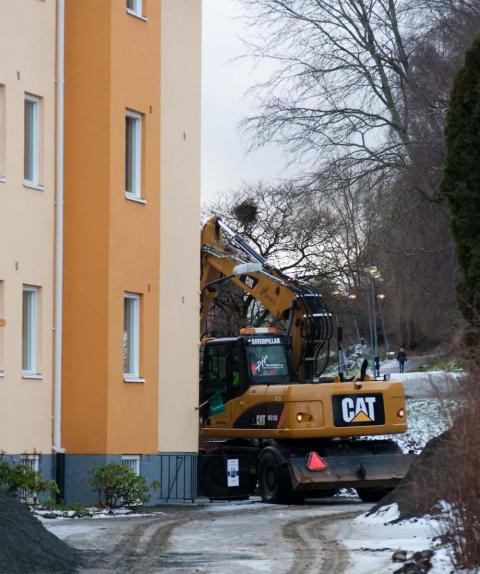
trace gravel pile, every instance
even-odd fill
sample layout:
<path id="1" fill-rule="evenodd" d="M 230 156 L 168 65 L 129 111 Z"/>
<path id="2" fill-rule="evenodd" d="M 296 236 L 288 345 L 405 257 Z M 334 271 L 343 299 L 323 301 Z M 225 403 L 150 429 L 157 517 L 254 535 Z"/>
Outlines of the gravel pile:
<path id="1" fill-rule="evenodd" d="M 38 519 L 32 516 L 29 510 L 10 495 L 0 491 L 0 574 L 42 574 L 59 572 L 68 574 L 76 572 L 77 558 L 74 550 L 45 529 Z"/>
<path id="2" fill-rule="evenodd" d="M 451 429 L 430 440 L 422 452 L 412 464 L 408 472 L 398 486 L 392 492 L 387 495 L 371 510 L 369 514 L 375 512 L 381 507 L 396 503 L 400 514 L 399 520 L 415 517 L 420 517 L 435 511 L 436 506 L 439 500 L 448 500 L 448 493 L 444 491 L 444 483 L 442 479 L 446 463 L 448 459 L 449 443 L 452 433 Z"/>

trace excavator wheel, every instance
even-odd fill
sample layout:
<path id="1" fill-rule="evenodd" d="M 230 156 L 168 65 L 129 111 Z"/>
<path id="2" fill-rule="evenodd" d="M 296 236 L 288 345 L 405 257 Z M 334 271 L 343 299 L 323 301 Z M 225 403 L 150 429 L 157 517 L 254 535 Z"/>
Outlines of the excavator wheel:
<path id="1" fill-rule="evenodd" d="M 390 492 L 394 489 L 392 488 L 380 488 L 357 488 L 356 490 L 359 497 L 363 502 L 374 503 L 379 501 Z M 402 451 L 399 445 L 392 440 L 383 440 L 379 441 L 371 441 L 371 447 L 373 452 L 378 455 L 387 454 L 401 454 Z"/>
<path id="2" fill-rule="evenodd" d="M 388 488 L 357 488 L 356 490 L 359 497 L 363 502 L 370 503 L 378 502 L 379 501 L 390 492 L 394 489 Z"/>
<path id="3" fill-rule="evenodd" d="M 317 498 L 330 498 L 336 495 L 339 490 L 338 488 L 333 488 L 331 489 L 325 490 L 321 490 L 313 491 L 310 495 L 309 493 L 308 497 Z"/>
<path id="4" fill-rule="evenodd" d="M 285 504 L 302 504 L 305 498 L 304 493 L 295 493 L 292 488 L 290 476 L 287 465 L 280 462 L 279 458 L 274 451 L 269 449 L 261 454 L 258 465 L 258 474 L 260 493 L 263 501 L 268 503 Z"/>

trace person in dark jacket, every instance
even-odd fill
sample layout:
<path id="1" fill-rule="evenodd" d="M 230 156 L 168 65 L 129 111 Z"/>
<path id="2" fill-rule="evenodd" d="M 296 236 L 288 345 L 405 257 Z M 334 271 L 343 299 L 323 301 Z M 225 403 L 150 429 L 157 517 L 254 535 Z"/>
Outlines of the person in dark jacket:
<path id="1" fill-rule="evenodd" d="M 399 364 L 400 373 L 404 373 L 405 362 L 407 361 L 407 357 L 405 351 L 403 347 L 401 347 L 397 355 L 397 360 Z"/>

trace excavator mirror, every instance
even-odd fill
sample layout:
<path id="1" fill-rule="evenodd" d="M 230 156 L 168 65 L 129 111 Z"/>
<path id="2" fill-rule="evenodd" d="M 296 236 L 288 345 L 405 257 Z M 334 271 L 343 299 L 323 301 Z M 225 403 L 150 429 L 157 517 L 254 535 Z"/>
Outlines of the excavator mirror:
<path id="1" fill-rule="evenodd" d="M 365 358 L 363 362 L 362 362 L 360 374 L 360 381 L 365 381 L 367 368 L 368 368 L 368 362 Z"/>

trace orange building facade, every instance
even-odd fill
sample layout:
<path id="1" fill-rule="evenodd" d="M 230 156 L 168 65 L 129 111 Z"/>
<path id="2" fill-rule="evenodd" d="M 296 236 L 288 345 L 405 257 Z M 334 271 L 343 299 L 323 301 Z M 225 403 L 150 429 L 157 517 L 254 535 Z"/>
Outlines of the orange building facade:
<path id="1" fill-rule="evenodd" d="M 198 232 L 200 191 L 200 104 L 201 0 L 67 0 L 65 14 L 65 170 L 62 393 L 62 446 L 65 451 L 65 499 L 87 501 L 92 497 L 84 483 L 93 467 L 107 463 L 122 463 L 162 486 L 150 502 L 194 498 L 198 425 L 195 407 L 197 403 Z M 162 412 L 173 413 L 179 428 L 172 427 Z M 179 308 L 173 318 L 160 307 Z M 189 268 L 186 274 L 178 270 L 185 265 Z M 161 346 L 172 346 L 167 354 Z M 175 229 L 184 229 L 181 237 Z"/>

